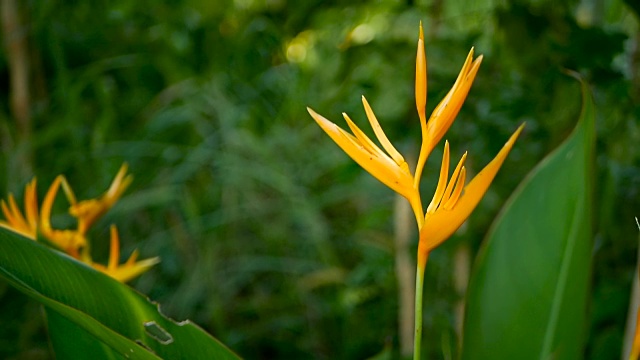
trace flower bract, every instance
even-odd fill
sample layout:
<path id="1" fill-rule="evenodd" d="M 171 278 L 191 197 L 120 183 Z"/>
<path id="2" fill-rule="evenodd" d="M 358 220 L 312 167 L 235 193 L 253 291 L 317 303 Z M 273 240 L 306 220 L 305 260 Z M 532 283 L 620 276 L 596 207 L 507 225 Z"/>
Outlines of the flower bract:
<path id="1" fill-rule="evenodd" d="M 136 249 L 125 263 L 119 265 L 120 250 L 118 233 L 116 227 L 112 225 L 110 240 L 111 244 L 109 261 L 107 267 L 93 261 L 90 254 L 87 233 L 90 227 L 114 205 L 132 181 L 131 175 L 127 175 L 127 165 L 123 164 L 108 190 L 99 198 L 77 201 L 74 193 L 64 176 L 57 176 L 49 188 L 39 209 L 38 204 L 35 178 L 25 186 L 24 200 L 25 208 L 23 213 L 18 206 L 13 194 L 9 194 L 7 201 L 1 200 L 0 205 L 6 221 L 0 220 L 0 226 L 15 232 L 34 241 L 42 241 L 64 252 L 74 258 L 86 263 L 120 281 L 125 282 L 138 276 L 159 262 L 158 257 L 137 261 L 138 253 Z M 53 206 L 60 186 L 70 204 L 69 213 L 78 221 L 75 229 L 57 229 L 52 226 L 51 219 Z"/>
<path id="2" fill-rule="evenodd" d="M 308 107 L 307 109 L 310 115 L 341 149 L 368 172 L 384 184 L 408 200 L 414 212 L 420 233 L 419 252 L 419 260 L 426 257 L 429 252 L 444 241 L 456 231 L 472 212 L 487 190 L 523 128 L 524 124 L 519 127 L 492 161 L 465 186 L 467 170 L 464 165 L 467 154 L 463 155 L 449 181 L 449 143 L 445 141 L 445 147 L 438 184 L 431 202 L 425 211 L 423 207 L 420 192 L 420 181 L 425 164 L 430 154 L 452 125 L 462 106 L 469 92 L 483 59 L 482 54 L 474 59 L 474 48 L 471 49 L 454 84 L 427 119 L 426 114 L 427 80 L 427 64 L 422 26 L 420 26 L 416 63 L 415 95 L 416 107 L 421 126 L 422 142 L 414 174 L 410 169 L 404 158 L 396 149 L 387 137 L 367 100 L 362 96 L 363 106 L 367 117 L 381 148 L 377 145 L 343 112 L 343 116 L 351 132 L 345 130 Z"/>

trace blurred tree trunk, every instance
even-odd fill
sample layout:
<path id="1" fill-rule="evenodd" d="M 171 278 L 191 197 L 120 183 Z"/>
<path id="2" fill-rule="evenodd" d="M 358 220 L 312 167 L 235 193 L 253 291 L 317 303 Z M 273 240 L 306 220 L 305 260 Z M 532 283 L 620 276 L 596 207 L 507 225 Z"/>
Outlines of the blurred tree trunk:
<path id="1" fill-rule="evenodd" d="M 630 58 L 630 68 L 632 71 L 631 76 L 632 96 L 635 101 L 640 97 L 640 30 L 635 35 L 632 46 L 633 48 Z M 636 19 L 640 22 L 640 13 L 636 12 Z M 636 10 L 640 12 L 640 9 Z M 640 8 L 640 5 L 637 6 Z"/>
<path id="2" fill-rule="evenodd" d="M 398 287 L 398 299 L 399 309 L 398 318 L 400 351 L 403 357 L 410 357 L 413 352 L 414 320 L 414 299 L 415 295 L 414 282 L 415 265 L 411 259 L 409 247 L 413 224 L 413 214 L 410 206 L 406 199 L 397 194 L 394 205 L 395 268 Z"/>
<path id="3" fill-rule="evenodd" d="M 471 264 L 471 250 L 468 243 L 463 243 L 455 249 L 454 258 L 453 279 L 456 292 L 459 296 L 459 300 L 455 304 L 454 310 L 455 314 L 455 328 L 459 341 L 459 346 L 461 343 L 464 318 L 465 298 L 469 281 Z"/>
<path id="4" fill-rule="evenodd" d="M 10 104 L 11 114 L 15 121 L 16 132 L 14 149 L 4 149 L 8 150 L 16 150 L 14 161 L 16 168 L 11 170 L 17 170 L 19 174 L 18 179 L 31 174 L 31 147 L 30 143 L 31 129 L 29 86 L 29 61 L 27 41 L 27 29 L 21 22 L 20 9 L 16 0 L 2 0 L 0 7 L 2 14 L 2 27 L 4 44 L 7 56 L 9 71 L 10 91 Z"/>

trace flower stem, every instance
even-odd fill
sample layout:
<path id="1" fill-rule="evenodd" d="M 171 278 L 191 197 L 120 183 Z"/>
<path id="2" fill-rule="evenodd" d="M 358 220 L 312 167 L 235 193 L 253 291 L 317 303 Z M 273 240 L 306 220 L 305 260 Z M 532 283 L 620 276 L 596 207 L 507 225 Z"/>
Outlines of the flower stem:
<path id="1" fill-rule="evenodd" d="M 415 307 L 414 318 L 415 322 L 414 345 L 414 351 L 413 360 L 419 360 L 421 351 L 422 329 L 422 323 L 423 319 L 422 313 L 423 291 L 424 277 L 424 273 L 426 262 L 426 260 L 422 265 L 419 261 L 416 267 L 415 303 Z"/>

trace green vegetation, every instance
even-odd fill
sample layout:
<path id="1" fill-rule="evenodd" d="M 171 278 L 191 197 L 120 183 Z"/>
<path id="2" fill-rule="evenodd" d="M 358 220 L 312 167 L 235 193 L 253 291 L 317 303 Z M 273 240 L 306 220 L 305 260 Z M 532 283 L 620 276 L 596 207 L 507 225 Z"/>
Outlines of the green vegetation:
<path id="1" fill-rule="evenodd" d="M 160 305 L 165 314 L 176 320 L 190 319 L 246 359 L 360 359 L 378 355 L 400 357 L 399 288 L 396 273 L 395 234 L 410 231 L 412 262 L 418 242 L 412 216 L 397 219 L 393 194 L 340 151 L 307 114 L 308 105 L 337 123 L 343 110 L 359 125 L 366 122 L 360 96 L 365 94 L 389 137 L 403 154 L 417 153 L 420 135 L 413 91 L 418 22 L 423 21 L 429 74 L 427 112 L 448 92 L 471 46 L 485 58 L 468 97 L 446 138 L 452 141 L 452 159 L 469 150 L 468 168 L 478 171 L 491 160 L 521 122 L 528 124 L 486 195 L 462 229 L 431 254 L 425 276 L 423 359 L 458 358 L 461 312 L 468 269 L 501 206 L 535 165 L 569 136 L 581 111 L 580 85 L 566 71 L 577 71 L 589 86 L 595 101 L 595 164 L 593 172 L 592 259 L 586 323 L 582 330 L 585 359 L 609 359 L 621 352 L 636 264 L 638 231 L 634 217 L 640 214 L 640 12 L 634 1 L 592 0 L 558 2 L 553 0 L 305 1 L 265 0 L 60 2 L 56 1 L 2 1 L 4 45 L 0 54 L 0 76 L 3 80 L 0 117 L 0 198 L 11 192 L 21 199 L 24 186 L 36 175 L 40 199 L 56 175 L 65 174 L 79 198 L 96 197 L 105 190 L 124 161 L 135 179 L 118 204 L 91 229 L 93 259 L 106 263 L 110 223 L 119 225 L 122 261 L 137 247 L 143 258 L 160 256 L 161 262 L 131 285 Z M 40 304 L 0 279 L 0 359 L 52 359 Z M 426 165 L 423 187 L 435 188 L 442 152 L 441 142 Z M 73 221 L 61 196 L 52 222 L 62 228 Z"/>

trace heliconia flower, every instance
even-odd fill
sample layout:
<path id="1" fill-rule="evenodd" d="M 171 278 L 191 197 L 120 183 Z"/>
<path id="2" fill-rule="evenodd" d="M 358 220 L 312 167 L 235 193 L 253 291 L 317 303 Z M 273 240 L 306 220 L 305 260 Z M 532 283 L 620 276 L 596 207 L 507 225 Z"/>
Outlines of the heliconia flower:
<path id="1" fill-rule="evenodd" d="M 57 247 L 74 257 L 87 262 L 89 258 L 88 251 L 88 242 L 86 238 L 86 234 L 91 225 L 101 216 L 105 214 L 116 202 L 132 181 L 132 176 L 126 175 L 127 165 L 123 164 L 109 188 L 102 196 L 96 199 L 85 200 L 78 202 L 71 187 L 63 176 L 58 176 L 51 185 L 46 195 L 42 205 L 40 221 L 40 231 L 44 238 Z M 51 210 L 60 186 L 62 186 L 64 192 L 70 204 L 69 212 L 72 216 L 76 217 L 78 222 L 77 229 L 73 230 L 63 230 L 53 229 L 50 222 L 51 214 Z"/>
<path id="2" fill-rule="evenodd" d="M 420 359 L 422 324 L 422 296 L 425 268 L 429 253 L 454 233 L 469 216 L 482 198 L 487 190 L 523 128 L 524 124 L 519 127 L 492 161 L 465 186 L 466 172 L 464 165 L 467 154 L 462 155 L 449 181 L 449 145 L 446 141 L 439 179 L 433 198 L 425 213 L 423 208 L 419 191 L 422 172 L 429 155 L 453 123 L 465 100 L 481 64 L 483 57 L 474 58 L 474 48 L 471 49 L 453 86 L 444 98 L 435 108 L 428 120 L 426 116 L 427 84 L 427 63 L 424 46 L 424 35 L 421 23 L 416 58 L 415 101 L 421 127 L 422 142 L 416 168 L 413 176 L 403 157 L 393 146 L 386 136 L 366 99 L 362 98 L 366 114 L 377 138 L 384 151 L 371 141 L 351 120 L 346 114 L 342 114 L 353 134 L 349 133 L 309 108 L 306 109 L 318 124 L 348 155 L 373 176 L 398 193 L 408 199 L 417 221 L 419 232 L 419 243 L 417 256 L 414 347 L 414 359 Z"/>
<path id="3" fill-rule="evenodd" d="M 308 112 L 323 130 L 355 161 L 373 176 L 386 185 L 404 197 L 414 206 L 418 206 L 422 214 L 418 189 L 413 186 L 413 177 L 409 169 L 408 164 L 387 138 L 369 104 L 363 95 L 362 100 L 366 114 L 375 134 L 385 151 L 381 149 L 363 132 L 353 122 L 346 113 L 342 113 L 353 135 L 349 133 L 309 108 L 307 108 Z"/>
<path id="4" fill-rule="evenodd" d="M 38 208 L 36 188 L 36 180 L 35 178 L 26 185 L 24 195 L 25 214 L 23 215 L 16 203 L 13 194 L 9 194 L 8 200 L 8 204 L 4 200 L 0 201 L 0 205 L 6 221 L 0 220 L 0 226 L 20 234 L 35 241 L 37 236 L 38 216 Z"/>
<path id="5" fill-rule="evenodd" d="M 481 200 L 494 178 L 523 128 L 525 124 L 521 124 L 492 161 L 465 186 L 465 178 L 466 170 L 463 165 L 467 154 L 463 155 L 447 185 L 447 180 L 449 168 L 449 145 L 446 141 L 439 181 L 432 201 L 427 210 L 424 223 L 420 231 L 420 237 L 418 251 L 419 264 L 426 260 L 429 252 L 447 239 L 461 226 Z"/>
<path id="6" fill-rule="evenodd" d="M 123 164 L 108 190 L 100 197 L 96 199 L 85 200 L 78 202 L 72 190 L 64 176 L 60 175 L 53 181 L 44 198 L 39 215 L 35 177 L 25 188 L 24 202 L 25 206 L 25 215 L 20 211 L 12 194 L 9 194 L 8 201 L 0 200 L 0 205 L 6 221 L 0 220 L 0 226 L 20 234 L 33 240 L 43 240 L 47 243 L 63 251 L 69 255 L 122 282 L 126 282 L 140 275 L 159 262 L 158 257 L 137 261 L 138 251 L 134 251 L 125 263 L 119 264 L 120 249 L 118 232 L 115 226 L 111 226 L 111 235 L 110 256 L 107 266 L 93 262 L 89 252 L 86 233 L 90 226 L 101 216 L 112 207 L 132 181 L 132 176 L 126 175 L 127 165 Z M 77 229 L 54 229 L 51 224 L 51 210 L 61 186 L 70 204 L 69 213 L 78 220 Z"/>
<path id="7" fill-rule="evenodd" d="M 110 254 L 107 266 L 96 263 L 92 263 L 93 267 L 102 272 L 121 282 L 126 282 L 140 275 L 148 270 L 160 261 L 158 257 L 137 261 L 138 253 L 136 249 L 124 264 L 119 264 L 120 251 L 119 238 L 116 226 L 112 225 L 110 229 Z"/>
<path id="8" fill-rule="evenodd" d="M 78 222 L 78 230 L 81 234 L 85 234 L 88 229 L 96 220 L 107 212 L 115 203 L 119 199 L 126 189 L 131 183 L 133 179 L 131 175 L 126 175 L 127 169 L 127 165 L 125 162 L 121 167 L 109 188 L 100 198 L 85 200 L 77 202 L 73 193 L 70 187 L 65 186 L 65 191 L 72 205 L 69 210 L 70 214 L 77 218 Z"/>
<path id="9" fill-rule="evenodd" d="M 427 122 L 425 113 L 427 86 L 427 80 L 426 59 L 424 47 L 424 37 L 422 27 L 420 23 L 420 33 L 418 43 L 418 50 L 416 60 L 416 79 L 415 92 L 417 109 L 421 124 L 422 134 L 422 143 L 416 169 L 416 175 L 414 181 L 417 187 L 420 181 L 421 175 L 428 156 L 450 127 L 458 114 L 466 98 L 477 73 L 483 58 L 482 54 L 473 61 L 474 49 L 471 49 L 459 74 L 453 86 L 447 94 L 436 107 Z"/>
<path id="10" fill-rule="evenodd" d="M 427 80 L 427 63 L 424 46 L 424 37 L 421 23 L 420 28 L 416 61 L 415 98 L 422 131 L 422 142 L 414 176 L 404 159 L 387 138 L 366 99 L 362 98 L 366 114 L 377 138 L 385 151 L 382 150 L 361 131 L 346 114 L 342 114 L 353 134 L 349 133 L 309 108 L 309 113 L 325 132 L 354 160 L 372 175 L 389 187 L 409 200 L 415 214 L 420 232 L 419 254 L 425 261 L 429 251 L 443 242 L 459 228 L 480 201 L 512 147 L 524 125 L 518 128 L 495 158 L 465 187 L 466 171 L 464 164 L 466 153 L 461 159 L 452 175 L 451 181 L 447 181 L 449 170 L 449 144 L 446 142 L 438 185 L 433 198 L 425 213 L 423 209 L 419 192 L 421 175 L 425 164 L 431 152 L 453 123 L 465 100 L 483 59 L 482 54 L 474 59 L 474 48 L 471 49 L 453 86 L 444 98 L 436 107 L 427 121 L 426 114 Z"/>
<path id="11" fill-rule="evenodd" d="M 473 61 L 474 49 L 472 48 L 469 53 L 456 81 L 453 86 L 442 101 L 438 104 L 432 113 L 427 123 L 427 137 L 423 139 L 428 146 L 426 152 L 430 152 L 441 139 L 451 126 L 467 96 L 481 63 L 483 59 L 482 54 Z"/>
<path id="12" fill-rule="evenodd" d="M 52 228 L 50 220 L 52 207 L 59 188 L 62 184 L 64 189 L 71 189 L 63 175 L 58 175 L 52 184 L 46 194 L 42 204 L 39 225 L 39 230 L 44 238 L 58 248 L 75 258 L 83 260 L 87 260 L 88 252 L 87 246 L 88 244 L 84 234 L 76 230 L 60 230 Z"/>

